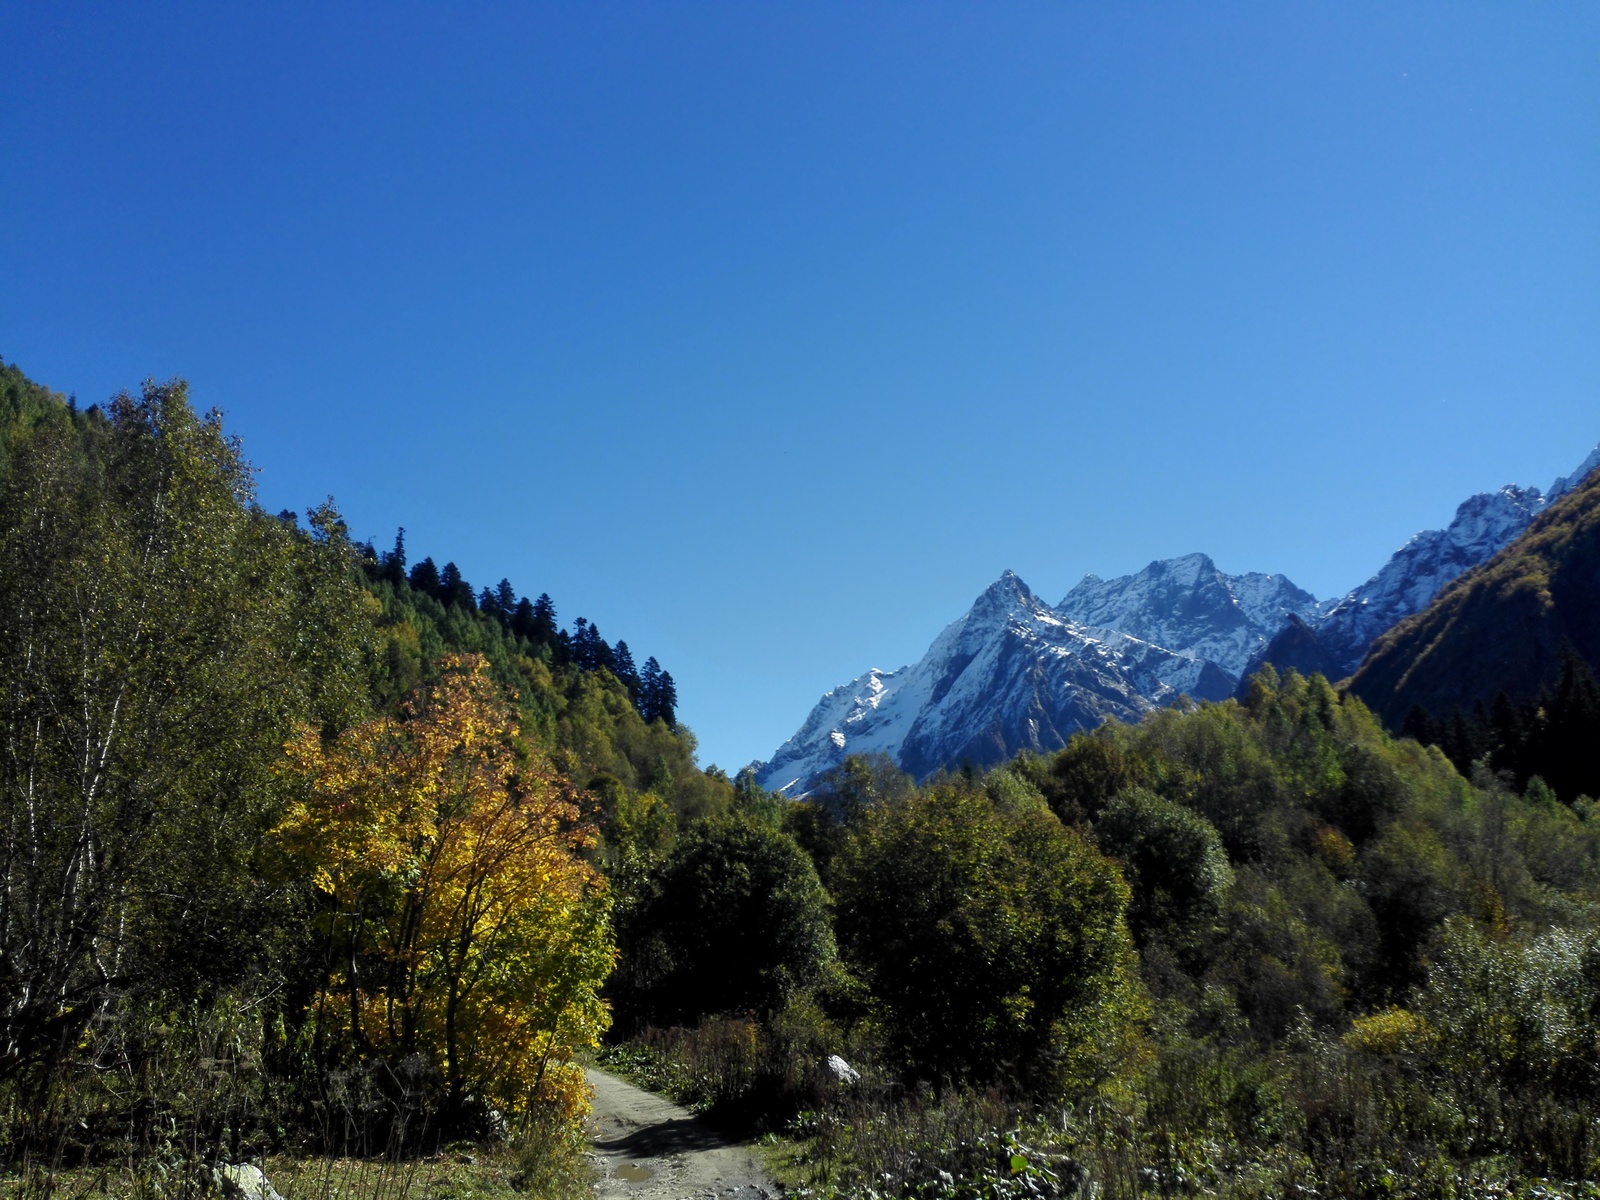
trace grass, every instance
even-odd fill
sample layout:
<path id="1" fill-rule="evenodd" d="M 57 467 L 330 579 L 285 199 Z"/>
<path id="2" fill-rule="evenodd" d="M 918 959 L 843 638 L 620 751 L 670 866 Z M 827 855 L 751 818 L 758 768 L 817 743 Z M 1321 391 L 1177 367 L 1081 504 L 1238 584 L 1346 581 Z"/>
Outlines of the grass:
<path id="1" fill-rule="evenodd" d="M 427 1158 L 401 1161 L 323 1157 L 271 1156 L 260 1164 L 267 1178 L 285 1200 L 529 1200 L 529 1192 L 519 1190 L 522 1162 L 511 1149 L 460 1149 Z M 142 1200 L 199 1191 L 190 1181 L 172 1179 L 154 1163 L 132 1168 L 123 1165 L 40 1172 L 0 1178 L 0 1200 L 89 1200 L 101 1197 Z"/>

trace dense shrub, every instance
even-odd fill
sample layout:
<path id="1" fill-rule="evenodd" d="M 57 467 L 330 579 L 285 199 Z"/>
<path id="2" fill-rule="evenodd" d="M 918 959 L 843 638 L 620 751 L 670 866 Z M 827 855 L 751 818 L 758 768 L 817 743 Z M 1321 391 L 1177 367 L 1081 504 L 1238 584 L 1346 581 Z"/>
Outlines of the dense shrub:
<path id="1" fill-rule="evenodd" d="M 1093 827 L 1098 846 L 1121 865 L 1132 892 L 1128 921 L 1136 936 L 1146 940 L 1153 933 L 1181 936 L 1215 924 L 1234 877 L 1215 826 L 1193 810 L 1166 800 L 1146 790 L 1135 788 L 1122 792 L 1108 805 Z"/>
<path id="2" fill-rule="evenodd" d="M 625 959 L 614 989 L 621 1017 L 630 1023 L 693 1022 L 712 1012 L 772 1012 L 797 990 L 817 981 L 835 953 L 826 895 L 809 858 L 792 839 L 759 819 L 737 816 L 690 826 L 659 870 L 650 895 L 638 906 L 623 934 Z"/>
<path id="3" fill-rule="evenodd" d="M 885 1034 L 914 1076 L 981 1081 L 1012 1078 L 1021 1086 L 1056 1088 L 1110 1069 L 1106 1054 L 1135 1034 L 1139 1005 L 1124 914 L 1129 893 L 1114 865 L 1048 813 L 1035 810 L 1002 816 L 983 793 L 951 785 L 869 811 L 836 868 L 840 939 L 846 955 L 871 986 Z"/>

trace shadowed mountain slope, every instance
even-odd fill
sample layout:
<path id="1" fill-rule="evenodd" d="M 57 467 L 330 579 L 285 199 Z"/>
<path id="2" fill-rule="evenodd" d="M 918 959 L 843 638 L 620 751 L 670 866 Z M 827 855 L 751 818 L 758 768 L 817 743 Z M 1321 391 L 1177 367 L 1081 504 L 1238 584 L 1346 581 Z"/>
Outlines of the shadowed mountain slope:
<path id="1" fill-rule="evenodd" d="M 1600 472 L 1596 472 L 1543 512 L 1524 534 L 1487 562 L 1459 577 L 1422 612 L 1404 620 L 1379 639 L 1348 686 L 1394 728 L 1414 705 L 1436 715 L 1492 702 L 1502 690 L 1513 700 L 1526 701 L 1557 685 L 1568 648 L 1592 668 L 1600 663 Z"/>

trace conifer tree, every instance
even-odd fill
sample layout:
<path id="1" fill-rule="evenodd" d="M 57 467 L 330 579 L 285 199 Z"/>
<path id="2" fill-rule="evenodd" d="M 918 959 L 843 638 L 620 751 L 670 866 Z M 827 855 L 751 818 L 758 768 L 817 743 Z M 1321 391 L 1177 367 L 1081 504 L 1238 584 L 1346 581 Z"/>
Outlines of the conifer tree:
<path id="1" fill-rule="evenodd" d="M 640 672 L 640 685 L 637 706 L 641 717 L 647 722 L 652 722 L 657 715 L 656 707 L 661 669 L 656 659 L 652 655 L 646 661 Z"/>
<path id="2" fill-rule="evenodd" d="M 1595 749 L 1600 743 L 1600 687 L 1589 667 L 1569 646 L 1564 651 L 1561 678 L 1550 706 L 1537 760 L 1538 772 L 1563 800 L 1570 802 L 1582 794 L 1600 797 L 1600 760 Z"/>
<path id="3" fill-rule="evenodd" d="M 1523 716 L 1517 705 L 1513 703 L 1505 691 L 1501 690 L 1494 699 L 1491 711 L 1493 737 L 1497 747 L 1512 753 L 1519 751 L 1526 737 L 1526 731 Z"/>
<path id="4" fill-rule="evenodd" d="M 597 670 L 612 670 L 615 664 L 612 648 L 608 642 L 601 636 L 597 626 L 591 623 L 590 628 L 590 645 L 589 652 L 594 665 L 592 669 Z"/>
<path id="5" fill-rule="evenodd" d="M 1424 745 L 1436 744 L 1439 739 L 1436 725 L 1420 704 L 1413 704 L 1404 719 L 1401 729 L 1402 735 L 1411 738 Z"/>
<path id="6" fill-rule="evenodd" d="M 444 605 L 459 607 L 469 611 L 476 611 L 476 602 L 470 585 L 463 577 L 458 567 L 452 562 L 448 562 L 441 572 L 437 597 Z"/>
<path id="7" fill-rule="evenodd" d="M 541 640 L 537 636 L 535 610 L 532 602 L 525 597 L 518 600 L 510 619 L 510 629 L 514 636 L 524 640 L 537 643 Z"/>
<path id="8" fill-rule="evenodd" d="M 573 661 L 582 670 L 591 672 L 603 669 L 610 669 L 613 665 L 613 656 L 611 648 L 604 640 L 596 625 L 581 617 L 575 621 L 571 640 Z"/>
<path id="9" fill-rule="evenodd" d="M 657 681 L 657 692 L 655 704 L 656 716 L 670 728 L 676 728 L 675 710 L 677 698 L 674 679 L 669 672 L 662 670 Z"/>
<path id="10" fill-rule="evenodd" d="M 648 723 L 660 719 L 669 727 L 675 727 L 675 708 L 677 699 L 674 681 L 669 673 L 663 670 L 657 660 L 652 656 L 647 659 L 640 675 L 639 712 Z"/>
<path id="11" fill-rule="evenodd" d="M 558 622 L 555 608 L 548 594 L 542 593 L 533 604 L 533 631 L 530 640 L 543 644 L 554 646 L 558 639 Z"/>
<path id="12" fill-rule="evenodd" d="M 381 577 L 397 587 L 406 581 L 405 567 L 406 563 L 405 544 L 405 528 L 399 527 L 393 549 L 382 556 L 381 563 Z"/>
<path id="13" fill-rule="evenodd" d="M 612 672 L 627 689 L 636 708 L 639 700 L 640 677 L 629 648 L 625 641 L 619 640 L 612 652 Z"/>
<path id="14" fill-rule="evenodd" d="M 431 557 L 425 557 L 410 570 L 409 583 L 412 588 L 434 598 L 438 597 L 440 586 L 440 572 Z"/>

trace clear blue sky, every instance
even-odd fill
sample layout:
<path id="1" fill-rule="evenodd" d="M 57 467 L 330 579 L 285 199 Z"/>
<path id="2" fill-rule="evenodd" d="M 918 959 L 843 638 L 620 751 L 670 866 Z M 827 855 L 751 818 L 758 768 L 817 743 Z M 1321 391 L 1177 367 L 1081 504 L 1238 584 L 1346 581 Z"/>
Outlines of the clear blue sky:
<path id="1" fill-rule="evenodd" d="M 358 535 L 386 544 L 404 524 L 413 558 L 455 559 L 475 586 L 505 577 L 671 669 L 705 761 L 736 769 L 791 734 L 821 692 L 872 666 L 901 666 L 1007 567 L 1054 601 L 1086 571 L 1108 576 L 1198 548 L 1229 571 L 1278 570 L 1322 596 L 1353 587 L 1416 529 L 1443 524 L 1465 495 L 1510 481 L 1546 485 L 1600 440 L 1600 6 L 1589 4 L 1053 4 L 703 3 L 263 5 L 41 4 L 0 1 L 0 356 L 87 404 L 146 378 L 180 375 L 242 435 L 268 508 L 302 508 L 332 493 Z"/>

